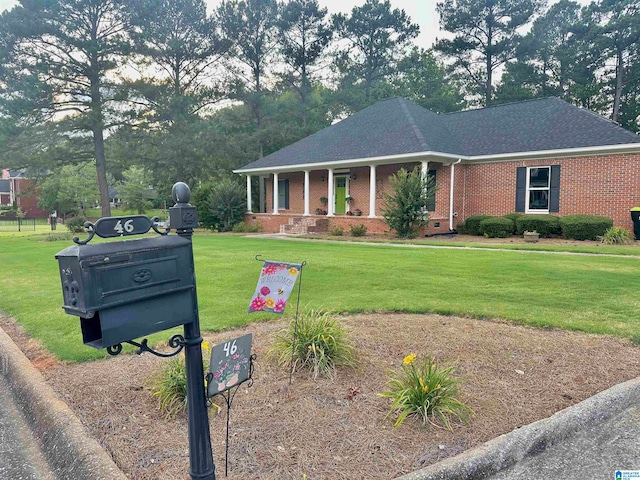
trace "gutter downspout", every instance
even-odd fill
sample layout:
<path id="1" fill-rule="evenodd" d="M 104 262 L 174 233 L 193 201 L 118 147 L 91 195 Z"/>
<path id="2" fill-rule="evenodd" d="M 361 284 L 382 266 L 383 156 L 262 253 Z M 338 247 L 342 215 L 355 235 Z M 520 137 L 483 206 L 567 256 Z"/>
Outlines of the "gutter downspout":
<path id="1" fill-rule="evenodd" d="M 454 215 L 453 214 L 454 186 L 454 179 L 455 165 L 459 164 L 463 160 L 460 158 L 456 162 L 451 163 L 450 182 L 450 190 L 449 221 L 449 230 L 452 231 L 454 230 L 453 225 L 453 219 Z"/>

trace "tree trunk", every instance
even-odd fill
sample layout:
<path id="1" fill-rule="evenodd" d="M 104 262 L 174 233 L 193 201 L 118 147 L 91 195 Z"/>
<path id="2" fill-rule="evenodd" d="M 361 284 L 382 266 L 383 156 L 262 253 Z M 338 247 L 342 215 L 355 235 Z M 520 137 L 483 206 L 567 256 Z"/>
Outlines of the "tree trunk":
<path id="1" fill-rule="evenodd" d="M 95 151 L 96 169 L 100 196 L 101 212 L 102 217 L 107 217 L 111 216 L 110 201 L 108 191 L 108 186 L 106 174 L 106 161 L 105 154 L 103 133 L 102 129 L 95 129 L 93 132 L 94 147 Z"/>
<path id="2" fill-rule="evenodd" d="M 617 50 L 616 78 L 616 82 L 614 98 L 612 117 L 611 116 L 612 121 L 617 122 L 619 115 L 621 103 L 621 97 L 623 86 L 624 67 L 623 52 L 619 47 Z"/>
<path id="3" fill-rule="evenodd" d="M 101 217 L 107 217 L 111 216 L 111 212 L 106 173 L 106 160 L 104 142 L 102 108 L 102 101 L 100 91 L 100 83 L 99 76 L 97 73 L 91 76 L 91 110 L 90 114 L 92 122 L 92 128 L 97 179 L 99 188 L 101 209 Z"/>

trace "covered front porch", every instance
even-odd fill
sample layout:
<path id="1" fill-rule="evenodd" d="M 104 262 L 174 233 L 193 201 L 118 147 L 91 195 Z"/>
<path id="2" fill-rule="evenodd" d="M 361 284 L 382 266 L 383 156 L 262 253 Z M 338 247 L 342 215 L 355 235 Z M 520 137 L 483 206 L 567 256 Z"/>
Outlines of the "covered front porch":
<path id="1" fill-rule="evenodd" d="M 346 165 L 344 161 L 334 167 L 305 169 L 296 171 L 292 168 L 280 168 L 267 172 L 246 172 L 247 204 L 246 223 L 252 224 L 259 223 L 265 232 L 295 233 L 299 234 L 329 232 L 338 226 L 348 232 L 351 225 L 365 225 L 369 233 L 381 234 L 388 231 L 388 226 L 384 223 L 383 212 L 385 194 L 390 192 L 389 178 L 401 168 L 410 171 L 419 166 L 424 175 L 434 176 L 439 189 L 429 210 L 430 218 L 429 232 L 446 232 L 454 229 L 453 193 L 454 189 L 456 161 L 413 160 L 408 158 L 394 162 Z"/>

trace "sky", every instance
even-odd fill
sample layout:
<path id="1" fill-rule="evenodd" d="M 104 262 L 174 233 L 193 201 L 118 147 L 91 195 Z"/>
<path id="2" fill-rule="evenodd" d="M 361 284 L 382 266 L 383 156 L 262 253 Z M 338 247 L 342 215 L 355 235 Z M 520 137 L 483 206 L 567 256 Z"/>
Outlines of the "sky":
<path id="1" fill-rule="evenodd" d="M 431 47 L 437 38 L 441 38 L 445 36 L 442 32 L 439 32 L 439 20 L 436 10 L 436 6 L 437 0 L 390 0 L 392 8 L 397 8 L 404 9 L 411 19 L 420 26 L 420 34 L 415 43 L 419 46 L 425 48 Z M 354 6 L 363 5 L 365 0 L 319 0 L 320 5 L 327 8 L 330 14 L 335 13 L 350 13 Z M 10 8 L 17 3 L 15 0 L 0 0 L 0 11 Z M 209 4 L 209 8 L 213 8 L 219 4 L 221 0 L 204 0 Z M 578 3 L 586 5 L 592 0 L 578 0 Z M 548 3 L 555 3 L 556 0 L 553 0 Z"/>

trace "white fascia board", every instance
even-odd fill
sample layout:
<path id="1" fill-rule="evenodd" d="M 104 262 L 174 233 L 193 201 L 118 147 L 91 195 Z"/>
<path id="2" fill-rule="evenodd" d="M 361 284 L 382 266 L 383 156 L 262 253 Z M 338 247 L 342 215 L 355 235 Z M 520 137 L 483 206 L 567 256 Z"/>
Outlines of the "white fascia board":
<path id="1" fill-rule="evenodd" d="M 306 170 L 326 170 L 330 168 L 344 168 L 377 165 L 400 163 L 411 161 L 419 161 L 427 158 L 438 158 L 447 160 L 453 162 L 466 157 L 440 152 L 429 151 L 423 152 L 364 158 L 348 159 L 329 162 L 321 162 L 302 164 L 246 169 L 239 169 L 233 170 L 233 173 L 246 174 L 264 174 L 290 172 L 298 172 Z"/>
<path id="2" fill-rule="evenodd" d="M 607 154 L 626 153 L 640 153 L 640 143 L 622 144 L 562 149 L 535 151 L 519 152 L 499 154 L 472 156 L 465 159 L 472 163 L 485 163 L 505 161 L 526 160 L 582 156 L 590 156 Z"/>

